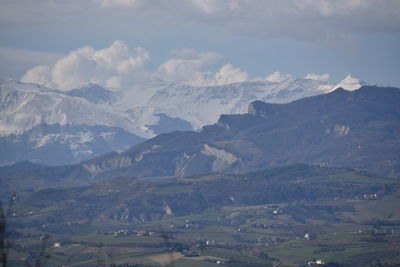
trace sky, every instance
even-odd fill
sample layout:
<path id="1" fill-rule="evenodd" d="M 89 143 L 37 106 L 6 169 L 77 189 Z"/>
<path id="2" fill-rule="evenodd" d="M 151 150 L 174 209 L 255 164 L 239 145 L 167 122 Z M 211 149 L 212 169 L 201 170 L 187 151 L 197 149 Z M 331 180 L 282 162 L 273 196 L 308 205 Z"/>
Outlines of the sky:
<path id="1" fill-rule="evenodd" d="M 154 77 L 170 81 L 177 81 L 195 85 L 217 85 L 256 79 L 281 79 L 287 75 L 294 77 L 314 77 L 339 81 L 350 74 L 370 84 L 400 86 L 400 0 L 0 0 L 0 77 L 36 83 L 63 90 L 69 90 L 91 82 L 112 88 L 128 87 Z"/>

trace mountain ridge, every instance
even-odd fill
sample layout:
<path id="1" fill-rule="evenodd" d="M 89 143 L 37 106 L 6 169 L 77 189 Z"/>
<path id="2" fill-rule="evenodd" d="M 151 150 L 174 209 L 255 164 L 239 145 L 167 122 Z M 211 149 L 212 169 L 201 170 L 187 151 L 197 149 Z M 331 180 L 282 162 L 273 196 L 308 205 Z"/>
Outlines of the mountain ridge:
<path id="1" fill-rule="evenodd" d="M 228 173 L 240 173 L 298 163 L 363 170 L 393 178 L 400 177 L 400 160 L 398 154 L 400 150 L 400 108 L 398 104 L 400 100 L 400 90 L 396 88 L 363 87 L 358 90 L 350 92 L 342 89 L 338 89 L 328 94 L 305 98 L 286 104 L 271 104 L 258 101 L 250 103 L 248 114 L 222 115 L 217 123 L 204 127 L 201 132 L 179 131 L 163 134 L 139 144 L 121 153 L 110 153 L 84 161 L 70 168 L 78 168 L 82 179 L 107 180 L 120 176 L 132 175 L 145 178 L 149 177 L 172 176 L 183 177 L 213 172 Z M 63 178 L 62 171 L 54 177 Z"/>
<path id="2" fill-rule="evenodd" d="M 396 152 L 399 151 L 399 137 L 398 139 L 400 111 L 397 103 L 400 99 L 400 90 L 393 88 L 361 87 L 361 89 L 351 92 L 340 89 L 328 94 L 301 99 L 288 104 L 268 104 L 254 101 L 250 106 L 250 110 L 254 114 L 222 115 L 216 124 L 204 127 L 202 132 L 176 132 L 162 135 L 138 145 L 118 155 L 133 159 L 130 171 L 139 173 L 143 176 L 175 175 L 177 169 L 193 170 L 193 164 L 197 166 L 198 172 L 205 173 L 211 171 L 211 167 L 216 161 L 225 162 L 232 155 L 238 159 L 222 171 L 236 172 L 242 170 L 248 171 L 263 164 L 270 167 L 293 163 L 302 163 L 340 167 L 351 167 L 365 169 L 382 174 L 382 170 L 389 170 L 397 177 L 399 160 Z M 144 165 L 144 158 L 159 168 L 156 173 L 146 173 Z M 381 151 L 384 160 L 372 154 L 376 150 Z M 214 155 L 207 154 L 210 147 L 215 151 Z M 392 163 L 385 167 L 385 159 Z M 291 151 L 291 156 L 281 151 Z M 93 161 L 88 161 L 87 164 L 98 164 Z M 267 155 L 263 149 L 272 151 Z M 268 116 L 272 110 L 275 116 Z M 196 174 L 189 172 L 180 175 Z M 171 157 L 174 158 L 171 168 Z"/>
<path id="3" fill-rule="evenodd" d="M 54 132 L 50 139 L 48 135 L 38 136 L 39 130 L 48 125 L 57 125 L 80 128 L 85 127 L 109 127 L 108 132 L 112 132 L 115 127 L 121 128 L 119 132 L 132 135 L 132 141 L 127 141 L 125 147 L 112 145 L 118 140 L 112 139 L 106 146 L 111 150 L 120 150 L 142 138 L 149 138 L 157 134 L 178 130 L 200 130 L 202 126 L 216 122 L 221 114 L 236 114 L 246 112 L 247 107 L 250 102 L 259 99 L 272 102 L 286 102 L 306 96 L 327 93 L 333 86 L 326 81 L 307 79 L 298 79 L 288 78 L 282 82 L 257 81 L 250 81 L 218 86 L 197 87 L 188 85 L 157 80 L 146 82 L 133 88 L 115 89 L 107 89 L 94 84 L 88 84 L 82 87 L 68 91 L 60 91 L 33 84 L 29 84 L 7 80 L 0 80 L 0 144 L 9 151 L 13 151 L 14 156 L 8 157 L 4 152 L 0 165 L 4 165 L 26 160 L 44 163 L 48 160 L 52 164 L 60 165 L 74 163 L 99 155 L 106 151 L 99 149 L 95 150 L 91 149 L 92 153 L 88 153 L 87 145 L 77 144 L 72 137 L 61 132 Z M 39 153 L 38 148 L 34 140 L 38 140 L 47 147 L 49 151 L 56 147 L 60 151 L 65 150 L 68 155 L 72 153 L 72 157 L 67 158 L 50 153 L 45 158 L 46 153 Z M 15 157 L 21 148 L 31 157 Z M 104 139 L 94 139 L 92 146 L 99 147 Z M 94 136 L 99 134 L 94 129 L 89 135 Z M 70 133 L 75 136 L 79 136 L 79 131 Z M 30 142 L 20 142 L 25 139 Z"/>

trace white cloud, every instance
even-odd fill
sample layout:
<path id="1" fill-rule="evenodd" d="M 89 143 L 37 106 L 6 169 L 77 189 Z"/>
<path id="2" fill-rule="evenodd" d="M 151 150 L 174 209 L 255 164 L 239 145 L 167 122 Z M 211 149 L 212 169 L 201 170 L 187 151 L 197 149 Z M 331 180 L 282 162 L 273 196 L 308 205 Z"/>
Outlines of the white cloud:
<path id="1" fill-rule="evenodd" d="M 2 0 L 2 9 L 0 9 L 0 25 L 7 25 L 14 24 L 31 26 L 36 23 L 50 24 L 55 27 L 72 19 L 74 23 L 91 22 L 99 19 L 99 15 L 105 18 L 112 18 L 112 23 L 116 25 L 125 25 L 130 22 L 133 27 L 150 26 L 160 29 L 173 25 L 190 22 L 207 24 L 229 30 L 230 32 L 272 37 L 282 36 L 309 41 L 323 40 L 330 41 L 339 38 L 346 38 L 356 33 L 400 32 L 400 1 L 396 0 L 265 0 L 153 0 L 75 0 L 64 1 L 44 0 L 39 1 L 23 0 Z M 100 24 L 99 25 L 96 31 L 102 31 Z"/>
<path id="2" fill-rule="evenodd" d="M 212 75 L 210 72 L 204 71 L 206 67 L 208 67 L 217 64 L 222 58 L 222 56 L 216 53 L 212 52 L 199 52 L 193 49 L 182 49 L 180 50 L 175 50 L 171 52 L 173 57 L 162 64 L 159 67 L 156 75 L 161 78 L 166 80 L 184 82 L 188 84 L 195 85 L 205 85 L 209 83 L 208 81 Z"/>
<path id="3" fill-rule="evenodd" d="M 330 77 L 330 75 L 328 73 L 319 75 L 314 73 L 309 73 L 303 78 L 307 79 L 323 81 L 328 81 Z"/>
<path id="4" fill-rule="evenodd" d="M 21 80 L 21 81 L 25 82 L 34 83 L 50 87 L 52 86 L 51 82 L 51 71 L 50 67 L 41 65 L 28 70 L 26 73 Z"/>
<path id="5" fill-rule="evenodd" d="M 215 82 L 217 85 L 221 85 L 240 82 L 247 81 L 249 78 L 247 72 L 242 71 L 239 69 L 229 64 L 227 64 L 220 68 L 220 69 L 215 75 Z"/>
<path id="6" fill-rule="evenodd" d="M 222 56 L 213 52 L 199 52 L 193 49 L 182 49 L 172 51 L 173 58 L 168 60 L 162 64 L 160 66 L 156 75 L 163 79 L 178 82 L 182 82 L 190 85 L 199 86 L 224 85 L 227 84 L 245 81 L 249 79 L 247 72 L 241 71 L 240 69 L 236 68 L 230 64 L 226 64 L 221 67 L 215 72 L 209 71 L 207 68 L 216 66 L 221 61 Z"/>
<path id="7" fill-rule="evenodd" d="M 95 4 L 96 3 L 97 3 L 101 5 L 101 7 L 105 8 L 114 7 L 132 7 L 140 2 L 140 0 L 93 0 Z"/>
<path id="8" fill-rule="evenodd" d="M 225 1 L 205 0 L 191 0 L 194 6 L 198 8 L 202 11 L 209 14 L 228 11 L 240 10 L 240 0 L 229 0 Z"/>
<path id="9" fill-rule="evenodd" d="M 290 74 L 286 74 L 284 75 L 280 73 L 282 72 L 276 71 L 275 72 L 271 74 L 265 78 L 266 81 L 271 82 L 278 83 L 291 78 L 291 76 Z"/>
<path id="10" fill-rule="evenodd" d="M 150 60 L 150 54 L 143 47 L 129 48 L 123 41 L 116 40 L 108 48 L 96 50 L 89 45 L 75 50 L 55 62 L 52 66 L 40 65 L 32 68 L 23 75 L 20 81 L 35 83 L 63 90 L 68 90 L 82 86 L 90 82 L 112 88 L 131 87 L 151 77 L 156 77 L 169 81 L 182 83 L 195 86 L 206 86 L 223 85 L 251 80 L 248 73 L 230 64 L 221 65 L 222 55 L 214 52 L 201 52 L 194 49 L 184 49 L 174 50 L 170 52 L 171 57 L 154 70 L 150 70 L 147 66 Z M 252 79 L 278 83 L 292 79 L 291 75 L 277 71 L 263 78 Z M 330 74 L 321 74 L 309 73 L 303 78 L 328 82 Z"/>
<path id="11" fill-rule="evenodd" d="M 336 14 L 340 14 L 351 13 L 355 9 L 357 9 L 370 6 L 370 5 L 378 3 L 378 1 L 362 0 L 333 0 L 335 1 L 329 0 L 303 0 L 294 2 L 295 6 L 301 10 L 307 10 L 307 9 L 315 11 L 321 15 L 328 17 Z"/>
<path id="12" fill-rule="evenodd" d="M 73 51 L 63 58 L 57 61 L 51 68 L 42 66 L 37 67 L 30 70 L 21 78 L 21 81 L 28 82 L 36 82 L 47 86 L 65 90 L 78 87 L 90 82 L 109 87 L 123 87 L 146 78 L 147 74 L 146 64 L 150 59 L 149 53 L 141 47 L 130 49 L 126 44 L 121 41 L 115 41 L 110 47 L 96 51 L 93 47 L 87 46 Z"/>
<path id="13" fill-rule="evenodd" d="M 183 83 L 196 86 L 200 86 L 221 85 L 245 81 L 249 79 L 247 72 L 242 71 L 230 64 L 226 64 L 221 67 L 220 63 L 223 57 L 219 54 L 214 52 L 201 52 L 194 49 L 186 49 L 174 50 L 170 52 L 171 58 L 162 63 L 156 70 L 150 70 L 147 66 L 150 59 L 150 55 L 145 49 L 140 47 L 131 49 L 124 42 L 116 40 L 110 47 L 104 49 L 96 50 L 92 46 L 87 46 L 74 50 L 51 66 L 40 65 L 29 70 L 22 76 L 21 81 L 41 84 L 46 86 L 63 90 L 68 90 L 82 86 L 90 82 L 107 87 L 116 88 L 127 87 L 132 86 L 152 76 L 170 81 Z M 214 72 L 210 69 L 218 69 Z"/>
<path id="14" fill-rule="evenodd" d="M 334 41 L 338 43 L 351 41 L 352 34 L 356 33 L 391 32 L 400 30 L 400 1 L 364 0 L 253 0 L 228 0 L 224 1 L 216 0 L 191 0 L 194 6 L 201 14 L 199 18 L 207 22 L 220 25 L 232 32 L 271 37 L 289 37 L 309 42 L 325 42 L 330 43 Z"/>

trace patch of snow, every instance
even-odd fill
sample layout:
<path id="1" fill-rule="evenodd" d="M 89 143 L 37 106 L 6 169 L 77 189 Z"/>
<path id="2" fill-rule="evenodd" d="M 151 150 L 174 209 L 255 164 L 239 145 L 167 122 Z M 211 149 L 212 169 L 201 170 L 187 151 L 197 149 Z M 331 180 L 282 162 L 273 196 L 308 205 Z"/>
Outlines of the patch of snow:
<path id="1" fill-rule="evenodd" d="M 95 175 L 102 172 L 115 169 L 118 168 L 124 168 L 128 167 L 132 165 L 132 160 L 130 157 L 126 156 L 119 156 L 121 155 L 117 156 L 107 160 L 100 163 L 88 163 L 83 165 L 83 166 L 90 174 Z"/>
<path id="2" fill-rule="evenodd" d="M 102 125 L 122 128 L 129 132 L 145 137 L 150 136 L 137 127 L 123 114 L 116 113 L 111 109 L 104 106 L 92 103 L 83 98 L 69 96 L 61 92 L 38 86 L 11 81 L 0 80 L 0 136 L 4 136 L 12 134 L 19 134 L 31 129 L 36 126 L 43 123 L 51 125 L 56 124 L 64 125 L 68 124 L 79 125 Z"/>
<path id="3" fill-rule="evenodd" d="M 363 84 L 361 80 L 357 78 L 355 78 L 350 75 L 347 76 L 347 77 L 335 86 L 332 90 L 332 91 L 337 89 L 338 88 L 342 88 L 348 91 L 353 91 L 359 89 L 362 85 Z"/>
<path id="4" fill-rule="evenodd" d="M 89 143 L 94 141 L 94 138 L 90 132 L 79 132 L 76 134 L 48 134 L 43 136 L 35 137 L 32 141 L 36 143 L 34 147 L 35 148 L 39 148 L 49 144 L 52 143 L 58 142 L 62 144 L 71 143 L 73 149 L 77 149 L 75 148 L 80 145 L 84 145 L 85 143 Z"/>
<path id="5" fill-rule="evenodd" d="M 215 159 L 213 163 L 212 170 L 216 172 L 222 171 L 230 166 L 234 163 L 238 161 L 238 158 L 236 157 L 232 154 L 224 150 L 215 148 L 210 146 L 206 144 L 205 143 L 201 152 L 202 154 L 215 157 Z"/>
<path id="6" fill-rule="evenodd" d="M 109 141 L 113 140 L 115 138 L 116 132 L 112 131 L 113 132 L 102 132 L 98 135 L 101 136 L 104 140 Z"/>
<path id="7" fill-rule="evenodd" d="M 63 92 L 32 84 L 0 79 L 0 136 L 22 133 L 40 124 L 81 125 L 102 125 L 112 127 L 118 127 L 144 138 L 149 138 L 155 135 L 150 126 L 158 124 L 160 118 L 155 114 L 164 114 L 172 118 L 177 118 L 189 122 L 194 130 L 199 130 L 205 125 L 216 123 L 221 114 L 233 114 L 246 113 L 249 104 L 255 100 L 259 100 L 271 103 L 285 103 L 305 97 L 327 93 L 338 87 L 343 87 L 347 90 L 355 90 L 361 86 L 361 80 L 348 76 L 340 83 L 336 85 L 329 82 L 329 75 L 321 75 L 311 74 L 303 78 L 295 79 L 288 75 L 284 76 L 276 72 L 271 78 L 214 86 L 193 86 L 154 79 L 147 81 L 130 88 L 112 89 L 113 102 L 95 104 L 80 96 L 69 96 L 67 92 Z M 106 140 L 111 140 L 111 135 L 106 134 L 102 137 Z M 96 92 L 103 92 L 102 89 L 90 91 L 96 97 Z M 88 86 L 75 90 L 87 91 Z M 42 139 L 43 144 L 50 140 Z"/>
<path id="8" fill-rule="evenodd" d="M 335 125 L 334 130 L 337 136 L 344 136 L 348 135 L 350 131 L 350 127 L 349 126 L 341 125 Z"/>

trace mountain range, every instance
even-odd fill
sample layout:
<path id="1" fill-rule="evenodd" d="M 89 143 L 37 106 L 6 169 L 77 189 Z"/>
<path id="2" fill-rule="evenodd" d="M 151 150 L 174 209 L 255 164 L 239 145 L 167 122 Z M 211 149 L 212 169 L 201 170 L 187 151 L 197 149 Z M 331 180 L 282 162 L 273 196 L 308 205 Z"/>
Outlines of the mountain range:
<path id="1" fill-rule="evenodd" d="M 247 114 L 222 115 L 216 124 L 203 127 L 201 132 L 186 131 L 163 134 L 138 145 L 122 153 L 115 153 L 81 163 L 81 166 L 94 175 L 117 169 L 122 173 L 135 175 L 141 177 L 174 176 L 181 177 L 213 172 L 240 173 L 296 163 L 303 163 L 321 166 L 353 168 L 388 176 L 399 177 L 400 171 L 400 105 L 400 90 L 396 88 L 387 88 L 364 86 L 354 91 L 349 91 L 339 88 L 330 93 L 302 99 L 285 104 L 273 104 L 257 101 L 250 103 Z"/>
<path id="2" fill-rule="evenodd" d="M 191 265 L 208 266 L 218 257 L 229 258 L 226 266 L 273 266 L 277 263 L 290 266 L 301 266 L 310 259 L 339 262 L 329 266 L 370 266 L 372 261 L 398 264 L 398 230 L 400 211 L 398 207 L 400 167 L 400 89 L 364 86 L 351 92 L 340 88 L 328 93 L 279 104 L 254 101 L 249 104 L 247 113 L 222 115 L 216 123 L 204 126 L 200 131 L 177 131 L 161 134 L 121 152 L 113 152 L 76 164 L 50 167 L 26 162 L 0 167 L 0 201 L 7 204 L 7 235 L 10 239 L 10 266 L 22 266 L 45 259 L 48 266 L 67 264 L 79 266 L 94 266 L 108 264 L 115 266 L 159 266 L 164 263 L 151 261 L 172 252 L 181 258 L 168 260 L 179 266 Z M 85 140 L 93 129 L 85 125 L 54 124 L 42 129 L 44 133 L 65 132 L 72 136 L 76 126 L 82 133 L 75 136 Z M 87 99 L 108 105 L 108 93 L 104 98 L 88 94 Z M 99 132 L 107 132 L 109 127 L 93 125 Z"/>
<path id="3" fill-rule="evenodd" d="M 304 97 L 327 93 L 338 87 L 344 87 L 350 90 L 358 89 L 362 83 L 357 79 L 349 76 L 340 83 L 334 86 L 325 80 L 311 79 L 295 79 L 288 77 L 277 82 L 263 80 L 238 83 L 220 86 L 197 87 L 155 79 L 143 83 L 133 88 L 113 89 L 106 89 L 94 84 L 90 84 L 70 91 L 61 91 L 34 84 L 29 84 L 8 80 L 0 80 L 0 147 L 3 152 L 0 156 L 0 165 L 8 165 L 16 162 L 28 160 L 37 163 L 51 165 L 59 165 L 75 163 L 95 157 L 111 151 L 122 151 L 144 140 L 159 134 L 177 130 L 185 131 L 190 130 L 200 131 L 203 126 L 216 122 L 221 114 L 238 114 L 246 112 L 248 104 L 256 100 L 272 103 L 286 103 Z"/>
<path id="4" fill-rule="evenodd" d="M 160 135 L 138 144 L 122 152 L 112 152 L 72 165 L 53 167 L 47 167 L 25 164 L 20 168 L 6 167 L 0 168 L 0 180 L 3 184 L 1 192 L 26 191 L 35 191 L 49 186 L 58 187 L 86 185 L 101 181 L 113 180 L 118 177 L 135 177 L 150 180 L 174 177 L 187 177 L 210 173 L 240 174 L 269 168 L 301 163 L 315 166 L 356 169 L 391 178 L 400 178 L 400 115 L 400 90 L 396 88 L 364 86 L 357 90 L 349 91 L 339 88 L 330 93 L 306 98 L 283 104 L 274 104 L 256 101 L 249 104 L 247 113 L 243 114 L 221 115 L 217 123 L 203 127 L 201 131 L 176 131 Z"/>

